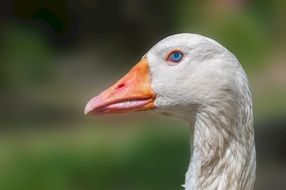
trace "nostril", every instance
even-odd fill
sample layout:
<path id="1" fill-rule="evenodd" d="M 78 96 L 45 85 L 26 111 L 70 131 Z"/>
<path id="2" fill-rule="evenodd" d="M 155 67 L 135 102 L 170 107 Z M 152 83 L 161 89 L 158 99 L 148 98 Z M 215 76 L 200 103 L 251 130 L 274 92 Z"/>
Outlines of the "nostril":
<path id="1" fill-rule="evenodd" d="M 123 88 L 125 85 L 125 83 L 122 83 L 118 85 L 117 88 L 118 89 Z"/>

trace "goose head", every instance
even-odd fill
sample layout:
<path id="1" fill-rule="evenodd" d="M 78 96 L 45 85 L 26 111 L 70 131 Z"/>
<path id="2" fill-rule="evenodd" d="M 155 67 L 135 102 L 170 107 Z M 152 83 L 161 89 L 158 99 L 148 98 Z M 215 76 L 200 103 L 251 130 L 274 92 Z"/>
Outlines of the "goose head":
<path id="1" fill-rule="evenodd" d="M 121 79 L 109 88 L 90 100 L 85 107 L 85 114 L 90 113 L 96 115 L 110 113 L 118 113 L 134 111 L 151 110 L 167 115 L 171 115 L 177 117 L 185 119 L 189 119 L 191 115 L 199 111 L 211 107 L 222 101 L 223 99 L 227 100 L 232 99 L 233 94 L 239 94 L 239 86 L 240 78 L 245 76 L 244 72 L 235 57 L 227 50 L 217 42 L 209 38 L 194 34 L 177 34 L 164 39 L 151 48 L 135 66 Z"/>
<path id="2" fill-rule="evenodd" d="M 192 157 L 186 177 L 186 183 L 184 187 L 188 190 L 195 189 L 240 189 L 249 190 L 253 188 L 255 177 L 255 154 L 253 121 L 251 97 L 247 77 L 235 56 L 214 40 L 195 34 L 177 34 L 164 39 L 151 48 L 135 66 L 122 78 L 109 88 L 90 100 L 85 107 L 85 113 L 95 114 L 120 113 L 124 112 L 150 110 L 166 115 L 170 115 L 188 121 L 194 128 L 194 137 Z"/>

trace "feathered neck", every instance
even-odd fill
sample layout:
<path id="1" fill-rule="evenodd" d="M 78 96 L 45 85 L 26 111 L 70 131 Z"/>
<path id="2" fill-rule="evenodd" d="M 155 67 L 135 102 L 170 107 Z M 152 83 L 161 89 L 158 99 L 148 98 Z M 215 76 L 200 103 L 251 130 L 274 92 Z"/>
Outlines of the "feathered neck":
<path id="1" fill-rule="evenodd" d="M 195 117 L 194 123 L 191 124 L 194 129 L 194 137 L 193 141 L 191 162 L 187 172 L 184 186 L 186 190 L 249 190 L 253 189 L 255 178 L 256 160 L 254 140 L 254 134 L 251 98 L 248 98 L 248 101 L 244 99 L 236 102 L 223 101 L 216 105 L 216 104 L 198 111 Z"/>

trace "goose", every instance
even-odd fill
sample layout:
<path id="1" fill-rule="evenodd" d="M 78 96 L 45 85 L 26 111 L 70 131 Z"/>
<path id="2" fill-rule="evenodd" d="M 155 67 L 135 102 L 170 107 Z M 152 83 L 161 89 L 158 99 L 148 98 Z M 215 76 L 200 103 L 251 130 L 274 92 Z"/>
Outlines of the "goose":
<path id="1" fill-rule="evenodd" d="M 170 36 L 162 40 L 150 49 L 134 67 L 122 78 L 109 88 L 90 100 L 85 107 L 85 114 L 100 115 L 112 113 L 121 113 L 137 111 L 149 111 L 186 120 L 190 127 L 193 135 L 191 145 L 191 157 L 189 166 L 185 176 L 184 190 L 250 190 L 254 188 L 256 164 L 256 157 L 253 122 L 252 99 L 247 76 L 238 60 L 231 52 L 214 40 L 197 34 L 183 33 Z"/>

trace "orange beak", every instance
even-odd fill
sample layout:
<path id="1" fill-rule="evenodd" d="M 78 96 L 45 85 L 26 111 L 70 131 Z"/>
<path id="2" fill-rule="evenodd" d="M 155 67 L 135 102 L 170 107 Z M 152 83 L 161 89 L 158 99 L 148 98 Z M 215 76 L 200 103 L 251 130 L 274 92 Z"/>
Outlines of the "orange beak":
<path id="1" fill-rule="evenodd" d="M 155 108 L 154 102 L 155 98 L 155 94 L 151 88 L 151 82 L 150 80 L 148 63 L 146 58 L 143 58 L 140 62 L 135 65 L 126 75 L 113 85 L 109 88 L 97 96 L 91 99 L 87 104 L 85 108 L 85 114 L 91 113 L 95 115 L 107 113 L 118 113 L 136 111 L 146 110 L 150 109 Z"/>

